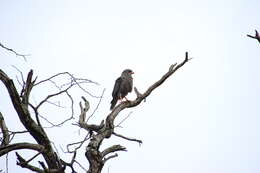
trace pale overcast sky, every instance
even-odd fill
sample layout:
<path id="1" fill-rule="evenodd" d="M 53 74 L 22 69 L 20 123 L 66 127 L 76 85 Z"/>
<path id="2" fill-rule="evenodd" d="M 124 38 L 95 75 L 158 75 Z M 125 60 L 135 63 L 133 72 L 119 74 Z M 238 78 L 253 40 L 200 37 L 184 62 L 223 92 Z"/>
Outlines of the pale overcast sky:
<path id="1" fill-rule="evenodd" d="M 245 36 L 249 34 L 254 35 L 254 29 L 260 30 L 260 0 L 217 0 L 184 0 L 180 1 L 168 0 L 133 0 L 129 1 L 115 0 L 80 0 L 73 1 L 49 0 L 42 1 L 28 0 L 20 1 L 16 0 L 6 1 L 0 0 L 0 42 L 20 53 L 29 54 L 26 61 L 0 48 L 0 68 L 15 79 L 15 75 L 20 74 L 10 65 L 14 65 L 26 73 L 32 68 L 40 80 L 59 72 L 67 71 L 78 76 L 90 79 L 98 82 L 99 86 L 89 85 L 89 91 L 96 95 L 100 95 L 105 87 L 104 98 L 92 122 L 99 123 L 109 112 L 109 107 L 113 85 L 115 80 L 124 68 L 131 68 L 134 72 L 134 84 L 141 92 L 163 75 L 171 64 L 182 61 L 187 50 L 193 59 L 155 91 L 146 101 L 136 108 L 124 110 L 118 117 L 118 122 L 132 112 L 121 128 L 116 131 L 127 136 L 142 139 L 144 143 L 140 148 L 138 144 L 114 138 L 109 142 L 105 141 L 103 147 L 113 144 L 120 144 L 128 148 L 128 152 L 118 153 L 119 157 L 107 162 L 102 172 L 118 173 L 145 172 L 153 173 L 164 172 L 191 173 L 260 173 L 260 136 L 259 119 L 260 87 L 259 77 L 260 71 L 260 44 L 255 40 Z M 76 127 L 71 124 L 74 120 L 61 128 L 48 129 L 51 140 L 57 143 L 59 154 L 66 158 L 59 147 L 65 148 L 67 143 L 81 140 L 85 133 L 82 129 L 79 135 Z M 12 109 L 7 93 L 2 84 L 0 84 L 0 110 L 6 118 L 6 122 L 13 131 L 17 126 L 17 116 Z M 68 116 L 57 111 L 53 113 L 53 107 L 47 107 L 45 116 L 54 122 L 58 122 Z M 14 152 L 9 157 L 9 172 L 29 172 L 16 166 Z M 33 100 L 37 101 L 53 91 L 44 88 L 33 91 Z M 78 160 L 87 168 L 88 164 L 83 151 Z M 85 95 L 90 100 L 92 111 L 97 104 L 98 100 Z M 5 157 L 1 157 L 0 162 L 0 169 L 5 169 Z M 75 93 L 74 98 L 77 105 L 80 100 L 80 96 Z M 128 99 L 134 99 L 136 95 L 130 94 Z M 80 112 L 76 106 L 76 115 Z M 28 139 L 20 138 L 20 142 Z"/>

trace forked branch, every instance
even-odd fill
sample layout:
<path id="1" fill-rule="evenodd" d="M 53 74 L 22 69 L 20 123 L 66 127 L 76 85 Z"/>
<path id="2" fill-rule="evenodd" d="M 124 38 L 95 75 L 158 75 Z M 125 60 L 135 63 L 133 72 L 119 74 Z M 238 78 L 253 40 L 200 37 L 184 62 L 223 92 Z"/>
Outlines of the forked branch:
<path id="1" fill-rule="evenodd" d="M 105 138 L 110 138 L 113 133 L 114 135 L 130 141 L 134 141 L 139 143 L 141 145 L 142 141 L 137 139 L 125 137 L 114 132 L 115 124 L 114 126 L 114 121 L 117 116 L 120 112 L 126 108 L 129 108 L 137 106 L 151 94 L 153 90 L 154 90 L 158 87 L 163 83 L 174 73 L 191 59 L 191 58 L 188 57 L 188 52 L 186 52 L 185 57 L 185 59 L 179 64 L 176 63 L 170 66 L 168 72 L 167 72 L 157 81 L 153 84 L 142 94 L 135 87 L 135 92 L 137 96 L 136 100 L 130 101 L 122 102 L 111 111 L 106 118 L 104 126 L 91 136 L 90 141 L 87 147 L 86 146 L 86 151 L 85 155 L 89 162 L 89 168 L 88 173 L 100 173 L 103 167 L 104 163 L 108 160 L 112 158 L 117 157 L 117 153 L 113 152 L 121 151 L 125 151 L 126 149 L 120 145 L 114 145 L 108 148 L 101 152 L 100 151 L 100 147 L 102 143 Z M 106 155 L 110 154 L 113 153 L 115 154 L 106 157 Z M 81 109 L 82 111 L 82 107 L 81 105 Z M 83 117 L 82 114 L 81 117 Z"/>
<path id="2" fill-rule="evenodd" d="M 260 44 L 260 36 L 257 30 L 255 30 L 255 36 L 250 35 L 246 35 L 249 37 L 253 39 L 259 40 L 258 41 Z"/>

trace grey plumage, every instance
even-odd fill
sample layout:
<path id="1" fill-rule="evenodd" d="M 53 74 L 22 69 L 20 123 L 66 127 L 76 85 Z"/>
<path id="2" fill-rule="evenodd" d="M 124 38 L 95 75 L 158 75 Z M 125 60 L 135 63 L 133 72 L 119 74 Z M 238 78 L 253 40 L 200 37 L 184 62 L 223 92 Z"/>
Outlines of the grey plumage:
<path id="1" fill-rule="evenodd" d="M 129 69 L 127 69 L 123 71 L 121 75 L 115 82 L 114 88 L 112 94 L 113 100 L 112 98 L 110 110 L 112 110 L 115 106 L 118 100 L 121 99 L 125 98 L 125 97 L 128 93 L 132 91 L 133 85 L 133 79 L 131 75 L 133 74 L 133 71 Z"/>

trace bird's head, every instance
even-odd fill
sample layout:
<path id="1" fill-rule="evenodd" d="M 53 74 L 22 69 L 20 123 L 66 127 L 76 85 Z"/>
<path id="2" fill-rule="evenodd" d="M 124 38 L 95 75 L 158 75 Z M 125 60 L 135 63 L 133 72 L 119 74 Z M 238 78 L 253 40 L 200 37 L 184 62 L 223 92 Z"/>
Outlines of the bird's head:
<path id="1" fill-rule="evenodd" d="M 130 75 L 130 76 L 135 73 L 130 69 L 125 69 L 122 73 L 122 75 Z"/>

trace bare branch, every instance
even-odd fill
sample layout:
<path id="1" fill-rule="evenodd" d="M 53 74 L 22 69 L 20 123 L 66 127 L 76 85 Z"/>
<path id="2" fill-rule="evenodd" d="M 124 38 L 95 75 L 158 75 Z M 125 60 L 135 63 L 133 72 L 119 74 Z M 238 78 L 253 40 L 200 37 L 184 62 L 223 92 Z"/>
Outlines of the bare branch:
<path id="1" fill-rule="evenodd" d="M 118 157 L 118 154 L 116 153 L 114 154 L 104 158 L 103 161 L 104 163 L 110 159 L 117 157 Z"/>
<path id="2" fill-rule="evenodd" d="M 43 168 L 44 172 L 48 172 L 46 171 L 48 170 L 44 162 L 40 161 L 38 161 L 42 168 Z"/>
<path id="3" fill-rule="evenodd" d="M 126 119 L 130 118 L 129 117 L 132 113 L 131 111 L 125 118 L 118 123 L 119 124 L 115 126 L 118 127 L 122 127 L 120 126 Z"/>
<path id="4" fill-rule="evenodd" d="M 22 54 L 18 53 L 12 49 L 5 46 L 1 43 L 0 42 L 0 47 L 4 48 L 4 49 L 13 53 L 17 56 L 23 57 L 24 60 L 27 61 L 26 58 L 26 56 L 31 56 L 29 54 L 25 55 L 27 54 Z"/>
<path id="5" fill-rule="evenodd" d="M 88 121 L 94 114 L 98 108 L 100 104 L 104 94 L 105 90 L 104 88 L 103 90 L 98 103 L 92 114 L 89 116 L 86 122 L 87 124 Z"/>
<path id="6" fill-rule="evenodd" d="M 142 143 L 142 141 L 137 139 L 133 138 L 126 137 L 117 133 L 113 132 L 114 135 L 121 138 L 131 141 L 138 142 L 140 146 Z"/>
<path id="7" fill-rule="evenodd" d="M 80 147 L 81 149 L 81 147 L 84 143 L 85 142 L 90 138 L 89 134 L 87 134 L 83 140 L 78 142 L 71 143 L 67 145 L 67 151 L 68 153 L 72 153 L 76 152 Z M 68 148 L 75 145 L 78 145 L 79 143 L 79 146 L 75 147 L 74 150 L 73 149 L 72 151 Z"/>
<path id="8" fill-rule="evenodd" d="M 125 147 L 123 147 L 119 145 L 115 145 L 106 149 L 102 152 L 100 153 L 99 149 L 102 142 L 105 138 L 110 138 L 113 133 L 119 137 L 120 137 L 130 141 L 134 141 L 139 143 L 140 145 L 143 141 L 131 138 L 130 138 L 114 133 L 114 121 L 117 116 L 120 112 L 126 108 L 129 108 L 134 107 L 138 105 L 149 96 L 152 92 L 152 91 L 158 87 L 167 79 L 187 62 L 191 59 L 188 57 L 188 53 L 186 51 L 185 58 L 180 64 L 174 64 L 170 66 L 168 72 L 165 73 L 158 81 L 153 84 L 142 94 L 136 89 L 135 90 L 137 97 L 135 100 L 131 101 L 126 101 L 121 103 L 113 109 L 109 115 L 107 116 L 104 127 L 97 132 L 97 133 L 92 135 L 89 143 L 87 147 L 86 146 L 86 151 L 85 155 L 89 162 L 89 172 L 93 172 L 97 173 L 101 172 L 102 167 L 103 169 L 104 162 L 110 158 L 113 158 L 117 156 L 115 155 L 105 158 L 106 155 L 117 151 L 126 151 Z"/>
<path id="9" fill-rule="evenodd" d="M 257 30 L 255 30 L 255 36 L 250 35 L 246 35 L 249 37 L 253 39 L 259 40 L 258 41 L 260 44 L 260 36 Z"/>
<path id="10" fill-rule="evenodd" d="M 38 82 L 39 83 L 34 84 L 37 85 L 38 85 L 45 82 L 51 81 L 53 79 L 62 75 L 67 75 L 72 79 L 74 80 L 72 81 L 80 81 L 86 83 L 92 83 L 98 85 L 98 83 L 88 79 L 79 78 L 75 78 L 71 73 L 67 72 L 60 72 L 62 73 L 58 73 L 48 78 Z M 71 80 L 70 83 L 69 83 L 65 85 L 69 85 L 71 84 Z"/>
<path id="11" fill-rule="evenodd" d="M 22 103 L 26 105 L 27 107 L 29 103 L 29 96 L 33 87 L 34 83 L 36 80 L 35 78 L 32 82 L 33 70 L 30 70 L 27 76 L 27 79 L 23 88 L 21 95 L 22 99 Z"/>
<path id="12" fill-rule="evenodd" d="M 60 91 L 61 89 L 61 88 L 69 86 L 71 87 L 76 85 L 77 86 L 83 91 L 92 97 L 96 98 L 100 98 L 92 94 L 88 91 L 84 89 L 81 85 L 82 84 L 88 83 L 92 83 L 98 85 L 98 83 L 88 79 L 78 78 L 74 77 L 73 75 L 68 72 L 61 72 L 63 73 L 59 73 L 54 75 L 35 84 L 35 86 L 45 82 L 49 82 L 48 81 L 53 83 Z M 62 75 L 67 75 L 69 78 L 69 82 L 64 84 L 60 86 L 56 85 L 57 84 L 53 81 L 51 80 L 57 77 L 61 76 Z"/>
<path id="13" fill-rule="evenodd" d="M 89 110 L 90 106 L 88 101 L 82 96 L 82 98 L 85 104 L 84 103 L 85 107 L 83 109 L 81 102 L 79 103 L 80 107 L 81 113 L 79 117 L 79 124 L 81 124 L 85 123 L 86 116 L 86 112 Z"/>
<path id="14" fill-rule="evenodd" d="M 1 111 L 0 113 L 0 128 L 3 134 L 3 137 L 2 142 L 0 146 L 1 147 L 8 145 L 10 141 L 10 136 L 8 132 L 9 132 L 5 122 L 4 117 L 3 118 Z"/>
<path id="15" fill-rule="evenodd" d="M 89 131 L 91 137 L 92 131 L 98 132 L 101 128 L 105 127 L 104 126 L 104 120 L 103 122 L 102 120 L 100 125 L 91 124 L 87 124 L 87 122 L 92 115 L 93 115 L 95 111 L 92 114 L 87 120 L 85 123 L 86 115 L 86 113 L 89 109 L 90 108 L 89 103 L 85 98 L 86 97 L 82 97 L 83 101 L 85 102 L 85 106 L 83 108 L 81 101 L 79 104 L 81 112 L 79 118 L 78 124 L 74 124 L 74 125 L 78 125 L 79 127 L 83 128 L 88 131 Z M 99 102 L 98 105 L 100 104 L 101 100 L 102 97 L 101 97 Z M 104 89 L 102 94 L 103 95 L 104 93 Z M 97 105 L 96 110 L 98 107 Z"/>
<path id="16" fill-rule="evenodd" d="M 22 71 L 17 68 L 16 66 L 12 65 L 12 67 L 16 69 L 20 74 L 22 80 L 22 84 L 18 79 L 18 76 L 17 79 L 18 82 L 23 88 L 25 84 L 25 82 Z M 22 90 L 23 92 L 23 89 Z"/>
<path id="17" fill-rule="evenodd" d="M 141 97 L 141 94 L 136 87 L 134 87 L 134 91 L 135 91 L 137 97 Z"/>
<path id="18" fill-rule="evenodd" d="M 28 133 L 28 131 L 9 131 L 10 135 L 10 143 L 14 138 L 17 133 L 18 134 Z"/>
<path id="19" fill-rule="evenodd" d="M 29 164 L 29 162 L 27 161 L 21 156 L 16 152 L 17 159 L 18 161 L 17 160 L 17 165 L 21 166 L 22 168 L 26 168 L 32 171 L 39 173 L 45 173 L 45 171 L 43 171 L 43 170 Z"/>
<path id="20" fill-rule="evenodd" d="M 29 149 L 34 150 L 40 152 L 42 152 L 44 150 L 44 146 L 37 144 L 28 143 L 24 142 L 25 143 L 18 143 L 12 144 L 2 147 L 0 147 L 0 158 L 3 155 L 15 150 L 24 149 Z"/>
<path id="21" fill-rule="evenodd" d="M 87 169 L 82 166 L 77 160 L 74 160 L 74 162 L 78 164 L 81 168 L 82 169 L 86 172 L 87 172 Z"/>
<path id="22" fill-rule="evenodd" d="M 187 62 L 191 59 L 188 56 L 188 52 L 186 52 L 185 55 L 185 59 L 179 64 L 176 63 L 176 64 L 171 65 L 167 73 L 166 73 L 156 82 L 147 89 L 144 93 L 145 94 L 136 94 L 140 96 L 138 97 L 133 101 L 122 102 L 122 103 L 115 107 L 109 115 L 108 114 L 107 121 L 105 122 L 109 123 L 108 126 L 112 126 L 113 128 L 113 122 L 116 117 L 123 109 L 137 106 L 138 105 L 147 97 L 152 93 L 152 91 L 158 87 L 167 79 L 181 67 Z"/>
<path id="23" fill-rule="evenodd" d="M 74 119 L 74 102 L 72 97 L 67 90 L 66 92 L 65 92 L 69 99 L 71 103 L 70 110 L 71 108 L 71 116 L 60 122 L 56 124 L 55 124 L 51 122 L 46 118 L 43 116 L 39 114 L 40 117 L 44 119 L 44 120 L 50 124 L 52 125 L 49 127 L 44 127 L 47 128 L 60 127 L 60 126 L 73 119 Z M 48 102 L 47 100 L 46 102 Z"/>
<path id="24" fill-rule="evenodd" d="M 51 98 L 62 94 L 67 92 L 72 86 L 73 85 L 70 86 L 65 89 L 53 94 L 48 95 L 48 96 L 39 103 L 36 107 L 36 109 L 39 109 L 39 107 Z"/>
<path id="25" fill-rule="evenodd" d="M 42 153 L 39 152 L 36 154 L 28 160 L 26 162 L 28 163 L 33 160 Z"/>
<path id="26" fill-rule="evenodd" d="M 103 128 L 104 126 L 104 120 L 102 120 L 100 125 L 90 124 L 85 123 L 75 124 L 76 125 L 77 125 L 82 128 L 88 131 L 92 134 L 93 131 L 97 132 Z"/>
<path id="27" fill-rule="evenodd" d="M 114 145 L 110 147 L 109 147 L 106 149 L 101 153 L 102 155 L 102 157 L 104 157 L 108 154 L 119 151 L 127 151 L 126 148 L 120 145 Z"/>

